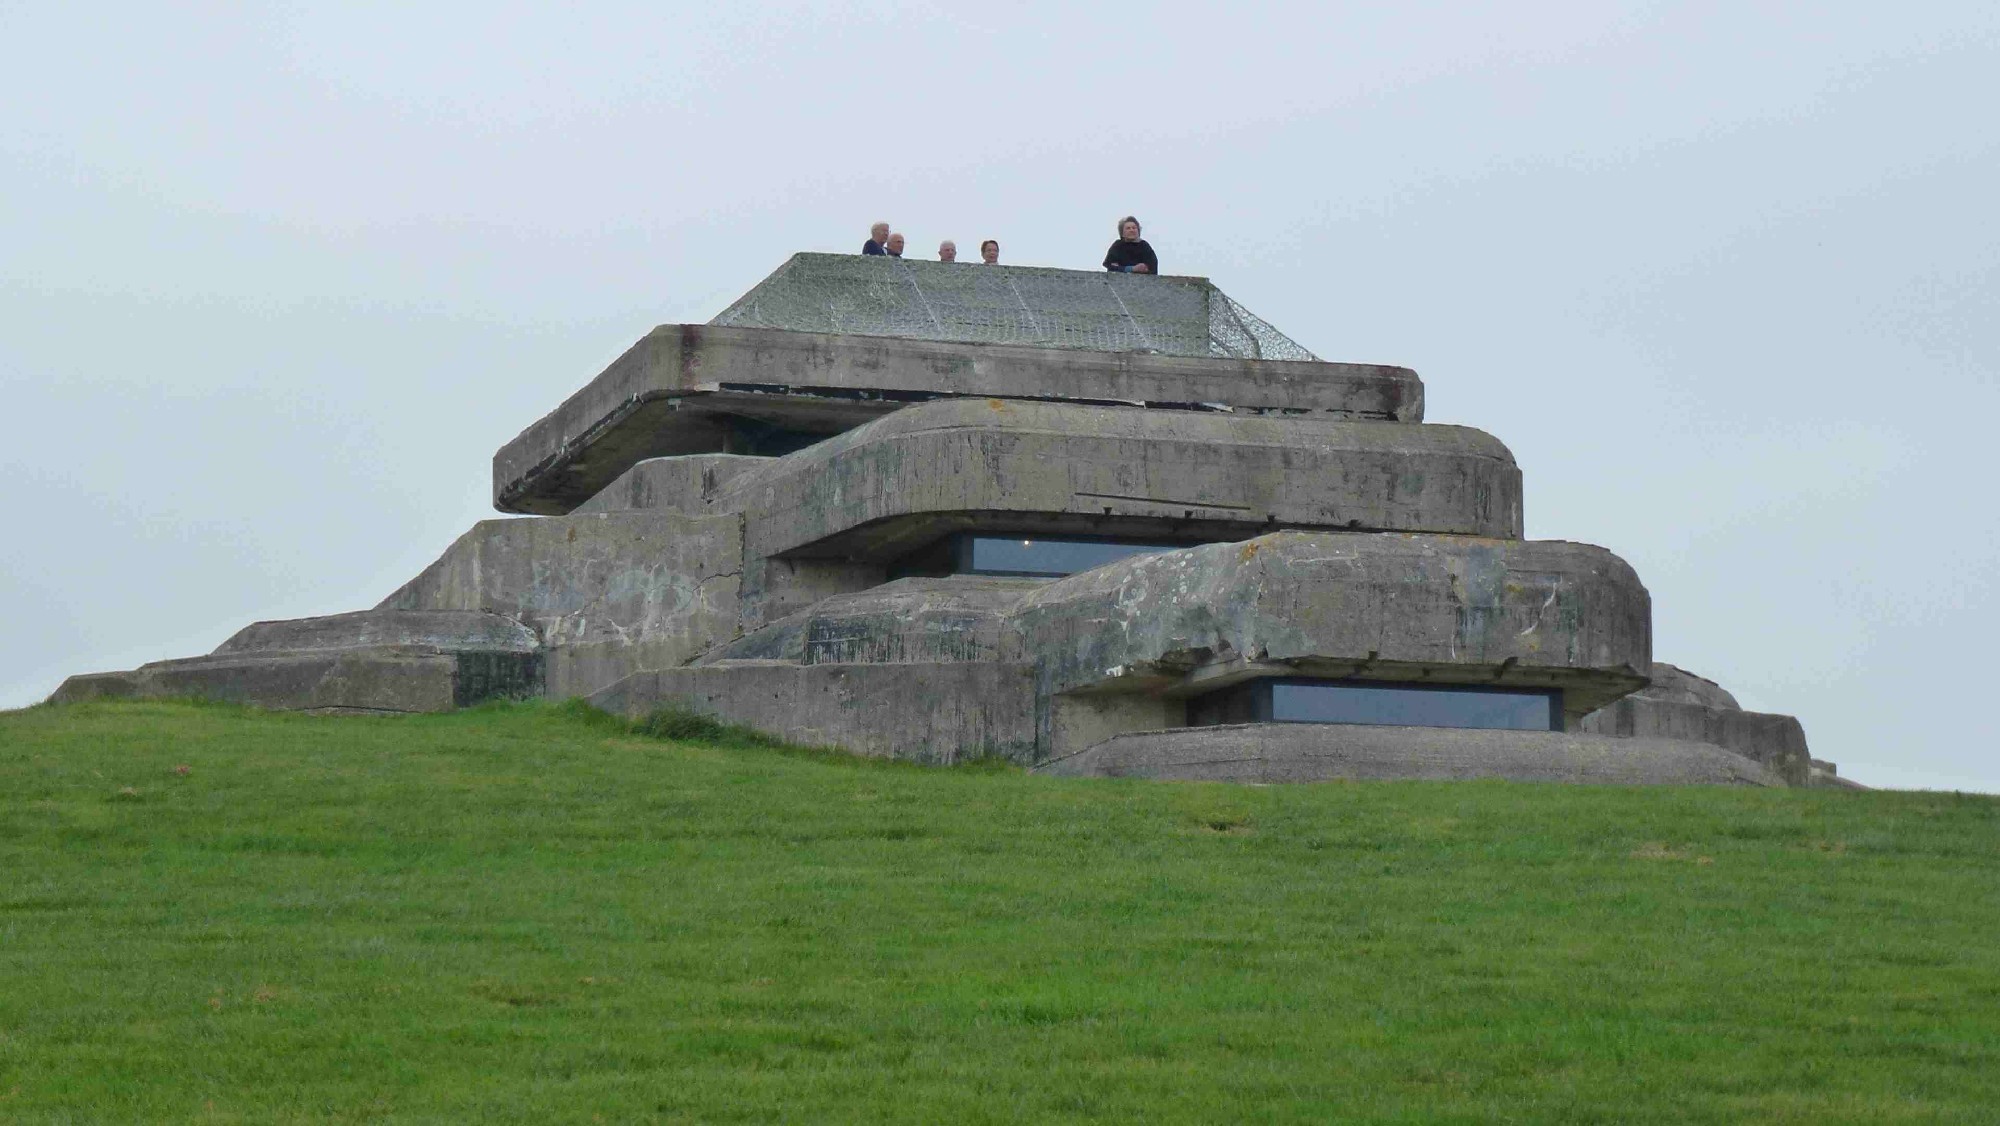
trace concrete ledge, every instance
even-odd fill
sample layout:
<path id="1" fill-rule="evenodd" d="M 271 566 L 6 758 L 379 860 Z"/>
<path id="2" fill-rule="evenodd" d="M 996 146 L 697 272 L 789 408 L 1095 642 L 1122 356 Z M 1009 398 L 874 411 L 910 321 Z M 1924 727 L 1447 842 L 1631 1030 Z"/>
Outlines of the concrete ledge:
<path id="1" fill-rule="evenodd" d="M 1644 685 L 1651 649 L 1649 595 L 1629 566 L 1601 547 L 1563 542 L 1527 542 L 1406 534 L 1283 532 L 1236 544 L 1212 544 L 1126 560 L 1050 583 L 1027 596 L 1014 613 L 1026 653 L 1040 664 L 1043 692 L 1201 692 L 1250 676 L 1278 674 L 1555 687 L 1565 691 L 1565 710 L 1580 716 Z"/>
<path id="2" fill-rule="evenodd" d="M 982 399 L 917 405 L 741 474 L 722 490 L 714 506 L 745 514 L 747 553 L 881 561 L 907 553 L 951 531 L 971 529 L 1165 536 L 1190 542 L 1245 539 L 1278 527 L 1420 531 L 1519 539 L 1521 532 L 1521 475 L 1504 445 L 1480 431 L 1454 426 L 1395 426 L 1330 418 L 1240 415 Z"/>
<path id="3" fill-rule="evenodd" d="M 654 330 L 585 387 L 494 455 L 494 506 L 505 512 L 558 514 L 573 510 L 643 459 L 684 454 L 752 452 L 743 444 L 762 426 L 831 436 L 914 402 L 965 397 L 1091 402 L 1203 409 L 1210 405 L 1254 412 L 1322 412 L 1342 417 L 1414 422 L 1422 419 L 1422 384 L 1409 369 L 1376 365 L 1217 359 L 790 332 L 770 329 L 667 324 Z"/>
<path id="4" fill-rule="evenodd" d="M 514 619 L 477 611 L 422 611 L 372 610 L 301 619 L 257 622 L 239 631 L 214 651 L 217 656 L 276 651 L 325 650 L 395 646 L 418 646 L 445 652 L 468 650 L 531 653 L 539 647 L 535 633 Z"/>
<path id="5" fill-rule="evenodd" d="M 378 646 L 312 651 L 239 653 L 151 663 L 131 673 L 70 678 L 50 699 L 55 702 L 123 696 L 150 698 L 192 697 L 245 704 L 277 710 L 402 713 L 446 711 L 492 698 L 539 695 L 543 689 L 541 657 L 533 652 L 442 651 L 426 646 Z"/>
<path id="6" fill-rule="evenodd" d="M 680 706 L 803 744 L 836 747 L 857 754 L 939 764 L 980 757 L 1001 757 L 1025 763 L 1033 760 L 1035 739 L 1032 677 L 1025 665 L 989 663 L 859 665 L 735 662 L 637 673 L 589 697 L 592 704 L 635 719 L 665 705 Z"/>
<path id="7" fill-rule="evenodd" d="M 1709 745 L 1653 739 L 1622 739 L 1551 732 L 1491 731 L 1309 724 L 1256 724 L 1196 728 L 1117 735 L 1078 753 L 1037 766 L 1036 772 L 1069 777 L 1132 777 L 1165 780 L 1267 783 L 1345 780 L 1473 780 L 1615 784 L 1706 784 L 1779 785 L 1779 780 L 1757 764 Z"/>

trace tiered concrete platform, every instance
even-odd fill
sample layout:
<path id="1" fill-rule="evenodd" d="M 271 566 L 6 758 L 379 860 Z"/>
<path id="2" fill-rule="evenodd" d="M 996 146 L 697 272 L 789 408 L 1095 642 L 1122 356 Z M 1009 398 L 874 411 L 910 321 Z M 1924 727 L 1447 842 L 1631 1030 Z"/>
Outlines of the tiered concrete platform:
<path id="1" fill-rule="evenodd" d="M 1835 776 L 1811 762 L 1797 720 L 1744 712 L 1718 687 L 1651 659 L 1651 602 L 1637 574 L 1602 547 L 1522 539 L 1522 477 L 1505 445 L 1476 429 L 1422 424 L 1423 384 L 1401 367 L 830 334 L 739 326 L 663 326 L 494 457 L 495 507 L 542 516 L 482 522 L 372 611 L 248 628 L 210 656 L 70 679 L 55 696 L 206 695 L 282 708 L 424 712 L 509 695 L 584 696 L 624 714 L 687 706 L 793 739 L 931 763 L 999 756 L 1049 772 L 1249 781 L 1475 777 L 1584 782 L 1803 784 Z M 1543 708 L 1541 730 L 1468 730 L 1350 717 L 1333 722 L 1256 721 L 1236 721 L 1253 694 L 1282 684 L 1346 699 L 1357 685 L 1480 717 L 1480 700 Z"/>

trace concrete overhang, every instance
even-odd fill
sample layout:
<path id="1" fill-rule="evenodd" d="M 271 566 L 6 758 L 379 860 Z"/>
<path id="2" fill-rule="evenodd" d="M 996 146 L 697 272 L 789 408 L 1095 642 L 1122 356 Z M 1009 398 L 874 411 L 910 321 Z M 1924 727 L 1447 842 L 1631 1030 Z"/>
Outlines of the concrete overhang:
<path id="1" fill-rule="evenodd" d="M 1508 541 L 1431 535 L 1285 532 L 1241 543 L 1209 545 L 1125 560 L 1050 583 L 1027 595 L 1011 612 L 1024 652 L 1037 662 L 1045 693 L 1143 693 L 1166 696 L 1196 695 L 1254 676 L 1274 675 L 1561 688 L 1566 715 L 1579 716 L 1646 685 L 1651 649 L 1649 595 L 1627 564 L 1601 547 L 1557 541 Z"/>
<path id="2" fill-rule="evenodd" d="M 1456 426 L 1400 426 L 1312 416 L 1201 414 L 984 399 L 941 402 L 913 407 L 734 477 L 715 496 L 713 508 L 745 515 L 745 551 L 754 556 L 888 561 L 955 531 L 1116 534 L 1187 543 L 1242 540 L 1277 529 L 1310 528 L 1415 531 L 1514 539 L 1521 535 L 1521 475 L 1506 447 L 1484 432 Z"/>
<path id="3" fill-rule="evenodd" d="M 754 452 L 755 435 L 770 430 L 832 436 L 913 403 L 952 398 L 991 398 L 1126 405 L 1199 411 L 1310 415 L 1406 422 L 1422 421 L 1424 388 L 1414 371 L 1394 366 L 1097 352 L 1016 345 L 978 344 L 696 325 L 664 325 L 649 333 L 589 384 L 497 452 L 493 464 L 495 507 L 506 512 L 559 514 L 571 511 L 643 459 L 686 454 Z"/>

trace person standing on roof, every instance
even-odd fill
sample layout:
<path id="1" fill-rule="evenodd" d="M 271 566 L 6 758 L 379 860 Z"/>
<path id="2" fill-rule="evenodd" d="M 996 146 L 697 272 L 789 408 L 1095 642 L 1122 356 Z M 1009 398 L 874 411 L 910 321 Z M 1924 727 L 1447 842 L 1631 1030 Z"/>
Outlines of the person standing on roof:
<path id="1" fill-rule="evenodd" d="M 871 228 L 871 236 L 864 244 L 861 253 L 866 256 L 883 256 L 887 254 L 886 245 L 890 232 L 890 225 L 886 222 L 875 222 Z"/>
<path id="2" fill-rule="evenodd" d="M 980 250 L 983 264 L 998 264 L 999 256 L 999 246 L 998 241 L 990 238 L 982 242 Z"/>
<path id="3" fill-rule="evenodd" d="M 903 257 L 906 241 L 902 233 L 891 233 L 884 245 L 887 256 L 899 259 Z"/>
<path id="4" fill-rule="evenodd" d="M 1148 243 L 1140 237 L 1141 226 L 1136 217 L 1128 216 L 1120 220 L 1118 227 L 1120 238 L 1111 245 L 1103 264 L 1108 271 L 1147 274 L 1158 274 L 1159 268 L 1157 256 Z"/>
<path id="5" fill-rule="evenodd" d="M 944 240 L 939 247 L 938 255 L 941 262 L 955 262 L 957 250 L 954 240 Z"/>

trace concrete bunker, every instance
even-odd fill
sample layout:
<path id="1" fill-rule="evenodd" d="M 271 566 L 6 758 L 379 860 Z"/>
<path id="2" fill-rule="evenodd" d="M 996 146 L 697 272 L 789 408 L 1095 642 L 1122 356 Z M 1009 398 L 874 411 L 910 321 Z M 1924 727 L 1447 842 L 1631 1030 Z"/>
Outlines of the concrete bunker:
<path id="1" fill-rule="evenodd" d="M 281 708 L 423 711 L 504 695 L 586 696 L 621 713 L 684 705 L 799 740 L 934 763 L 994 755 L 1051 772 L 1265 780 L 1343 777 L 1509 777 L 1579 781 L 1804 784 L 1818 776 L 1796 719 L 1743 712 L 1723 690 L 1651 659 L 1651 599 L 1633 570 L 1602 547 L 1523 540 L 1521 474 L 1506 446 L 1476 429 L 1423 423 L 1423 383 L 1407 368 L 1321 362 L 1201 280 L 799 254 L 710 325 L 662 325 L 494 456 L 495 507 L 537 518 L 482 522 L 372 611 L 252 627 L 209 656 L 69 679 L 55 698 L 199 693 Z"/>

